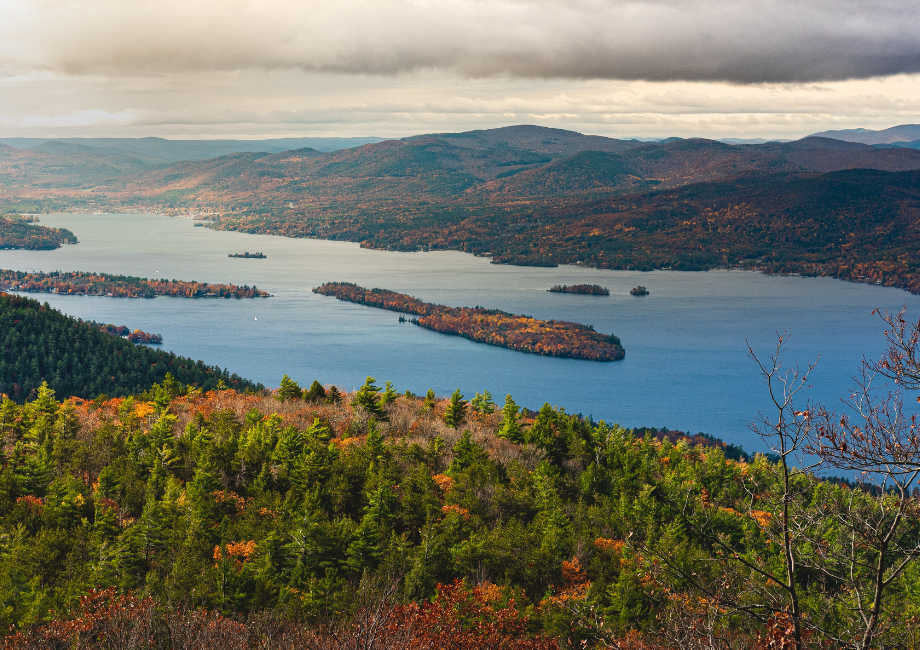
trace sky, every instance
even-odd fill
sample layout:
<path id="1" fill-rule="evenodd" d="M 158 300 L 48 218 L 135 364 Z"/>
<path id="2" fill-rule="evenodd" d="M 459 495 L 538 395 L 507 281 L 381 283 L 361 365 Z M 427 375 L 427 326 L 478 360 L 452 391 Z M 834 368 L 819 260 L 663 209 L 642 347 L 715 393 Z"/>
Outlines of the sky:
<path id="1" fill-rule="evenodd" d="M 795 138 L 827 129 L 880 128 L 920 121 L 920 13 L 913 2 L 886 0 L 666 0 L 639 2 L 620 0 L 60 0 L 0 0 L 0 137 L 75 137 L 261 138 L 300 136 L 399 136 L 531 123 L 615 137 Z"/>

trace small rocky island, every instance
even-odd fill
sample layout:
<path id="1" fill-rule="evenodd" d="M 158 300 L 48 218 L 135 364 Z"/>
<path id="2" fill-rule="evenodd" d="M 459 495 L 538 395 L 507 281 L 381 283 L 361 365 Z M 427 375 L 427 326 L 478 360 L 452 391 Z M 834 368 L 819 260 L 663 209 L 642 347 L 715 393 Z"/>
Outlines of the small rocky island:
<path id="1" fill-rule="evenodd" d="M 261 259 L 265 259 L 267 256 L 260 252 L 254 253 L 245 252 L 241 254 L 238 253 L 230 254 L 227 257 L 234 258 Z"/>
<path id="2" fill-rule="evenodd" d="M 610 291 L 606 288 L 595 284 L 581 284 L 577 285 L 557 285 L 549 289 L 548 292 L 570 293 L 590 295 L 609 296 Z"/>
<path id="3" fill-rule="evenodd" d="M 630 290 L 630 294 L 634 296 L 640 296 L 649 295 L 649 291 L 645 287 L 640 285 Z"/>

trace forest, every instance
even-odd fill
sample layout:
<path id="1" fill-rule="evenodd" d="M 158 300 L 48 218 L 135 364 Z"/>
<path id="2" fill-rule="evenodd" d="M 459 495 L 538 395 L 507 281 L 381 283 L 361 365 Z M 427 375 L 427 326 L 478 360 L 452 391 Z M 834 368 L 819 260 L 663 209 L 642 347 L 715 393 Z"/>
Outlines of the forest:
<path id="1" fill-rule="evenodd" d="M 285 375 L 276 390 L 239 392 L 223 384 L 205 390 L 168 376 L 129 397 L 66 398 L 44 383 L 26 404 L 2 398 L 3 468 L 0 474 L 0 621 L 6 648 L 329 648 L 549 650 L 559 648 L 703 649 L 920 648 L 920 515 L 915 505 L 920 439 L 902 405 L 920 389 L 916 325 L 886 314 L 889 351 L 864 369 L 897 380 L 892 395 L 877 395 L 868 381 L 858 386 L 852 410 L 838 414 L 804 400 L 806 374 L 783 370 L 784 339 L 765 355 L 751 354 L 777 407 L 752 425 L 775 454 L 731 457 L 718 441 L 589 421 L 546 403 L 536 412 L 521 408 L 510 394 L 498 405 L 490 393 L 417 396 L 371 377 L 353 394 L 316 380 L 303 385 Z M 863 473 L 865 483 L 821 479 L 826 470 Z"/>
<path id="2" fill-rule="evenodd" d="M 34 225 L 16 216 L 0 214 L 0 249 L 15 249 L 48 250 L 58 248 L 64 243 L 71 244 L 77 243 L 77 238 L 68 230 Z"/>
<path id="3" fill-rule="evenodd" d="M 56 271 L 47 273 L 0 270 L 0 290 L 36 293 L 50 293 L 137 298 L 153 298 L 157 296 L 168 296 L 186 298 L 262 298 L 271 296 L 268 292 L 258 290 L 256 286 L 200 283 L 193 281 L 147 279 L 138 277 L 87 272 L 68 272 Z"/>
<path id="4" fill-rule="evenodd" d="M 409 322 L 445 334 L 458 335 L 473 341 L 535 354 L 600 361 L 614 361 L 624 358 L 625 352 L 618 337 L 596 332 L 592 326 L 564 321 L 544 321 L 525 316 L 510 314 L 497 309 L 453 307 L 423 302 L 410 296 L 377 288 L 369 290 L 351 283 L 332 282 L 314 288 L 313 292 L 351 302 L 418 315 Z"/>
<path id="5" fill-rule="evenodd" d="M 180 381 L 208 389 L 224 384 L 242 390 L 262 387 L 217 367 L 134 343 L 120 335 L 101 331 L 96 324 L 83 323 L 32 299 L 0 293 L 0 393 L 4 393 L 17 402 L 35 398 L 43 381 L 62 395 L 94 399 L 101 394 L 113 396 L 128 396 L 147 389 L 170 373 Z"/>

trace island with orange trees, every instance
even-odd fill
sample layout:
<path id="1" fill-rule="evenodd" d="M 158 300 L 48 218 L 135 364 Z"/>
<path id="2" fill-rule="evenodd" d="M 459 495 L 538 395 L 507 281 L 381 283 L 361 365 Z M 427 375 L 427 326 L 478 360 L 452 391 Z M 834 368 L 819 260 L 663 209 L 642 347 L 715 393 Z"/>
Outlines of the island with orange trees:
<path id="1" fill-rule="evenodd" d="M 558 285 L 554 286 L 548 290 L 549 292 L 566 293 L 572 293 L 590 295 L 609 296 L 610 293 L 608 289 L 596 284 L 580 284 L 576 285 Z"/>
<path id="2" fill-rule="evenodd" d="M 65 272 L 35 273 L 7 270 L 0 270 L 0 290 L 7 291 L 138 298 L 153 298 L 161 295 L 177 297 L 202 298 L 248 298 L 269 297 L 269 293 L 247 285 L 241 286 L 230 284 L 213 284 L 190 281 L 146 279 L 138 277 L 87 272 Z"/>
<path id="3" fill-rule="evenodd" d="M 600 361 L 613 361 L 622 359 L 625 353 L 618 337 L 596 332 L 592 326 L 557 320 L 545 321 L 492 309 L 453 307 L 424 302 L 413 297 L 382 289 L 367 289 L 351 283 L 327 283 L 313 289 L 314 293 L 331 296 L 341 300 L 417 315 L 411 322 L 427 329 L 447 334 L 455 334 L 474 341 L 535 354 Z"/>

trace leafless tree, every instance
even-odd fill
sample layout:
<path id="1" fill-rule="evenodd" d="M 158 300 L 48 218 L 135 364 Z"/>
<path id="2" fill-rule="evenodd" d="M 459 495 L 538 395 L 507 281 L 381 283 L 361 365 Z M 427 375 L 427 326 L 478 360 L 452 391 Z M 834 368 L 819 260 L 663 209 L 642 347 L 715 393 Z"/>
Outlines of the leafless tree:
<path id="1" fill-rule="evenodd" d="M 854 391 L 845 402 L 846 410 L 840 417 L 827 417 L 824 426 L 817 429 L 808 447 L 830 467 L 857 475 L 862 484 L 845 499 L 829 505 L 826 521 L 847 532 L 845 539 L 821 540 L 815 546 L 815 565 L 829 581 L 842 586 L 840 599 L 853 616 L 852 645 L 860 649 L 872 647 L 879 635 L 896 631 L 900 626 L 896 618 L 885 611 L 885 597 L 890 586 L 920 554 L 920 504 L 917 497 L 917 484 L 920 473 L 920 439 L 916 413 L 908 413 L 905 407 L 905 391 L 920 389 L 920 323 L 909 325 L 902 310 L 898 314 L 879 313 L 888 327 L 885 334 L 889 345 L 879 361 L 864 360 Z M 895 387 L 874 385 L 879 379 L 890 379 Z"/>

